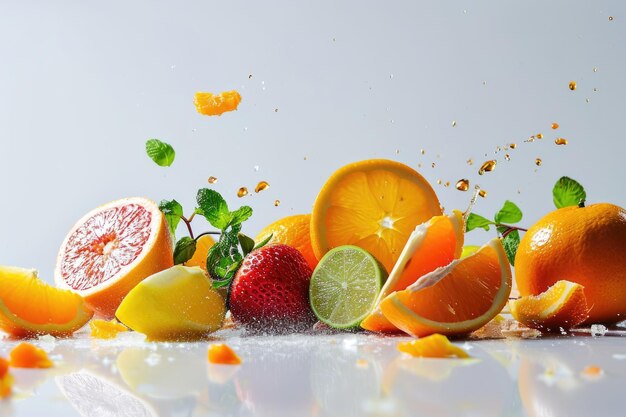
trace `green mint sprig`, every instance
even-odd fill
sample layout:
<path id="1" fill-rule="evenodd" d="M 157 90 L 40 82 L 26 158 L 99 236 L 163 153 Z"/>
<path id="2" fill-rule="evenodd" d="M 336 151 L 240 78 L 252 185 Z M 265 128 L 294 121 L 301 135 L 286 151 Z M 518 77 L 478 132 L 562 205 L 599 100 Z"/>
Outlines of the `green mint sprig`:
<path id="1" fill-rule="evenodd" d="M 553 201 L 556 207 L 559 208 L 579 205 L 577 206 L 583 207 L 587 197 L 586 192 L 581 184 L 571 178 L 564 176 L 557 181 L 553 189 Z"/>
<path id="2" fill-rule="evenodd" d="M 147 155 L 158 165 L 163 167 L 167 167 L 171 166 L 174 161 L 175 157 L 175 152 L 173 148 L 170 144 L 164 142 L 158 139 L 150 139 L 145 142 L 145 147 Z"/>

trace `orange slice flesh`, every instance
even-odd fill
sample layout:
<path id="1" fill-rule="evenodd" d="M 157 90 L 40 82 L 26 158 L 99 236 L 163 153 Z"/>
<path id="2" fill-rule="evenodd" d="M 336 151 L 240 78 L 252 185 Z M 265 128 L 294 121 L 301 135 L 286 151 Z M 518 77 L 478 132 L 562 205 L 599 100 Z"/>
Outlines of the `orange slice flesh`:
<path id="1" fill-rule="evenodd" d="M 19 344 L 10 351 L 10 364 L 12 367 L 23 368 L 49 368 L 53 366 L 53 363 L 49 359 L 46 352 L 42 349 L 35 346 L 29 343 L 23 343 L 25 342 Z"/>
<path id="2" fill-rule="evenodd" d="M 80 219 L 67 235 L 59 251 L 55 272 L 55 281 L 59 287 L 71 290 L 81 295 L 90 306 L 103 318 L 113 318 L 114 312 L 128 292 L 140 282 L 149 276 L 173 265 L 172 245 L 171 238 L 164 216 L 153 201 L 138 197 L 119 200 L 108 203 L 93 210 Z"/>
<path id="3" fill-rule="evenodd" d="M 215 243 L 215 241 L 211 235 L 204 235 L 197 239 L 196 244 L 196 250 L 192 258 L 185 262 L 185 266 L 194 267 L 192 266 L 197 266 L 201 268 L 206 271 L 206 262 L 209 250 Z"/>
<path id="4" fill-rule="evenodd" d="M 466 351 L 451 343 L 446 336 L 439 334 L 433 334 L 422 338 L 407 342 L 400 342 L 397 347 L 399 351 L 409 354 L 416 357 L 441 358 L 460 358 L 464 359 L 469 357 Z"/>
<path id="5" fill-rule="evenodd" d="M 81 296 L 70 291 L 54 288 L 38 278 L 36 270 L 5 266 L 0 266 L 0 329 L 16 337 L 25 337 L 40 334 L 50 334 L 56 336 L 62 336 L 69 335 L 84 326 L 94 313 L 86 305 Z"/>
<path id="6" fill-rule="evenodd" d="M 236 110 L 241 100 L 241 95 L 235 90 L 215 94 L 208 92 L 196 92 L 194 98 L 194 104 L 198 113 L 208 116 L 219 116 L 223 113 Z"/>
<path id="7" fill-rule="evenodd" d="M 454 259 L 458 259 L 463 249 L 464 237 L 464 225 L 463 216 L 460 211 L 456 210 L 450 215 L 436 216 L 416 227 L 410 237 L 392 271 L 383 287 L 376 303 L 377 307 L 389 293 L 403 290 L 424 275 L 438 268 L 450 264 Z M 400 331 L 384 317 L 380 308 L 376 307 L 372 313 L 361 322 L 361 327 L 370 331 L 387 333 Z"/>
<path id="8" fill-rule="evenodd" d="M 242 363 L 240 358 L 228 345 L 224 344 L 213 344 L 209 346 L 208 353 L 208 361 L 214 364 L 237 365 Z"/>
<path id="9" fill-rule="evenodd" d="M 402 291 L 392 293 L 383 300 L 380 306 L 385 317 L 398 328 L 411 335 L 418 337 L 439 333 L 447 335 L 468 333 L 481 327 L 495 317 L 506 304 L 511 290 L 511 270 L 500 239 L 495 238 L 468 257 L 454 261 L 449 265 L 422 276 L 419 280 Z"/>
<path id="10" fill-rule="evenodd" d="M 98 319 L 94 319 L 89 324 L 91 331 L 90 335 L 94 338 L 105 339 L 112 339 L 116 337 L 118 333 L 128 331 L 128 328 L 114 319 L 109 321 Z"/>
<path id="11" fill-rule="evenodd" d="M 583 286 L 566 280 L 561 280 L 552 285 L 548 290 L 536 296 L 526 296 L 509 303 L 512 316 L 521 323 L 529 327 L 544 331 L 557 331 L 561 328 L 568 329 L 580 324 L 586 320 L 589 312 Z"/>
<path id="12" fill-rule="evenodd" d="M 0 358 L 0 399 L 7 397 L 12 394 L 12 388 L 14 381 L 13 376 L 8 372 L 9 366 L 9 362 L 4 358 Z"/>
<path id="13" fill-rule="evenodd" d="M 418 224 L 442 213 L 438 198 L 429 184 L 421 175 L 411 168 L 403 164 L 389 160 L 373 159 L 349 164 L 335 172 L 324 185 L 317 197 L 313 207 L 311 223 L 311 242 L 315 256 L 319 259 L 332 248 L 343 245 L 354 245 L 365 249 L 384 265 L 387 271 L 391 271 L 410 235 Z"/>

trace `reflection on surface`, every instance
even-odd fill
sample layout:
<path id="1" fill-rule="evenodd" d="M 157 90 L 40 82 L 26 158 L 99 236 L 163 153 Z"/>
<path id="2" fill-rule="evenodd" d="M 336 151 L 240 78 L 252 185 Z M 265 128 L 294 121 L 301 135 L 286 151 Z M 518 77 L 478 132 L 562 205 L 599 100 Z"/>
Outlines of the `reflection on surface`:
<path id="1" fill-rule="evenodd" d="M 207 362 L 207 343 L 147 343 L 133 334 L 111 341 L 93 341 L 83 337 L 46 344 L 34 342 L 47 349 L 56 366 L 48 370 L 12 370 L 16 378 L 15 391 L 10 401 L 0 401 L 0 416 L 142 416 L 158 417 L 181 416 L 283 416 L 287 417 L 426 416 L 621 416 L 621 397 L 626 381 L 626 339 L 615 337 L 569 337 L 533 340 L 506 340 L 476 341 L 463 344 L 473 358 L 468 360 L 415 358 L 400 354 L 395 348 L 400 338 L 384 338 L 359 334 L 267 336 L 244 337 L 233 332 L 226 341 L 244 360 L 241 366 L 214 365 Z M 0 355 L 6 355 L 15 342 L 7 341 L 0 347 Z M 584 373 L 589 366 L 596 366 L 594 373 Z"/>

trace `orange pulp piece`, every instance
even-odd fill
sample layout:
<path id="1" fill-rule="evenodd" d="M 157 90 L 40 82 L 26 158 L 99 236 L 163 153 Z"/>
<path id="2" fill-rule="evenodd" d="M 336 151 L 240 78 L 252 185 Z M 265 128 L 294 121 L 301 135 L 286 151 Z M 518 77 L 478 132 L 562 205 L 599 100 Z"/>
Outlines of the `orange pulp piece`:
<path id="1" fill-rule="evenodd" d="M 42 349 L 35 346 L 29 343 L 23 342 L 14 347 L 10 352 L 10 366 L 21 368 L 49 368 L 53 366 L 53 363 L 49 359 L 46 352 Z"/>
<path id="2" fill-rule="evenodd" d="M 214 364 L 237 365 L 242 363 L 241 359 L 230 347 L 225 344 L 211 344 L 208 349 L 208 361 Z"/>
<path id="3" fill-rule="evenodd" d="M 215 243 L 215 241 L 211 235 L 204 235 L 197 239 L 196 244 L 196 250 L 191 258 L 183 265 L 191 267 L 196 266 L 201 268 L 205 271 L 207 270 L 206 266 L 206 262 L 209 250 Z"/>
<path id="4" fill-rule="evenodd" d="M 544 331 L 559 331 L 560 328 L 567 329 L 574 327 L 582 323 L 587 319 L 589 311 L 583 286 L 564 280 L 557 282 L 546 291 L 536 296 L 526 296 L 509 302 L 512 316 L 521 323 L 529 327 Z"/>
<path id="5" fill-rule="evenodd" d="M 196 109 L 200 114 L 208 116 L 218 116 L 226 112 L 237 110 L 237 108 L 241 101 L 241 95 L 236 91 L 233 90 L 220 93 L 221 94 L 215 94 L 208 92 L 196 92 L 194 98 L 194 102 Z"/>
<path id="6" fill-rule="evenodd" d="M 353 245 L 363 248 L 375 257 L 390 272 L 415 227 L 434 216 L 443 214 L 438 199 L 429 183 L 417 172 L 408 166 L 398 162 L 381 159 L 372 159 L 349 164 L 341 168 L 331 175 L 318 194 L 312 211 L 311 226 L 311 242 L 315 255 L 319 259 L 331 249 L 343 245 Z"/>
<path id="7" fill-rule="evenodd" d="M 463 250 L 464 236 L 464 225 L 463 216 L 460 211 L 456 210 L 450 215 L 443 215 L 433 217 L 425 223 L 418 225 L 411 235 L 392 271 L 379 294 L 376 304 L 377 306 L 369 316 L 361 323 L 361 327 L 369 331 L 389 333 L 400 331 L 387 320 L 378 306 L 383 299 L 392 292 L 403 290 L 424 275 L 440 267 L 446 266 L 454 260 L 459 258 Z"/>
<path id="8" fill-rule="evenodd" d="M 266 226 L 256 237 L 255 242 L 259 243 L 272 234 L 272 237 L 269 243 L 281 243 L 297 249 L 304 257 L 313 271 L 318 263 L 318 259 L 315 254 L 311 245 L 310 230 L 311 214 L 299 214 L 282 218 Z"/>
<path id="9" fill-rule="evenodd" d="M 459 358 L 464 359 L 469 357 L 465 350 L 462 349 L 451 343 L 446 336 L 435 333 L 435 334 L 407 342 L 400 342 L 397 346 L 398 350 L 416 357 L 441 358 Z"/>
<path id="10" fill-rule="evenodd" d="M 89 324 L 91 331 L 91 337 L 102 339 L 112 339 L 116 337 L 119 332 L 126 332 L 128 328 L 114 319 L 109 321 L 98 319 L 93 319 Z"/>
<path id="11" fill-rule="evenodd" d="M 405 332 L 416 337 L 421 337 L 436 333 L 448 335 L 469 333 L 483 326 L 497 315 L 506 304 L 511 290 L 511 269 L 500 239 L 495 238 L 468 257 L 454 261 L 450 264 L 425 275 L 404 290 L 392 293 L 382 301 L 380 307 L 385 317 L 394 325 Z"/>

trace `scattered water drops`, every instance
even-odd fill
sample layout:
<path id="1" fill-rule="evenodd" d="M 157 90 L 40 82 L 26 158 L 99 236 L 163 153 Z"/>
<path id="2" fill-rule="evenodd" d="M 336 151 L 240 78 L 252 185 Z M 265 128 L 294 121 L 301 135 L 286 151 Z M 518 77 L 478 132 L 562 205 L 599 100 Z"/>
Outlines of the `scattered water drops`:
<path id="1" fill-rule="evenodd" d="M 457 182 L 455 186 L 457 190 L 462 191 L 467 191 L 469 190 L 470 182 L 469 180 L 464 178 L 465 179 L 461 179 Z"/>
<path id="2" fill-rule="evenodd" d="M 535 163 L 537 166 L 541 166 L 542 164 L 542 160 L 541 158 L 537 158 L 535 159 Z"/>
<path id="3" fill-rule="evenodd" d="M 509 143 L 509 148 L 511 149 L 515 149 L 517 145 L 515 144 L 517 143 L 511 143 L 510 145 Z"/>
<path id="4" fill-rule="evenodd" d="M 420 152 L 423 156 L 425 154 L 425 150 L 423 149 L 421 149 Z"/>
<path id="5" fill-rule="evenodd" d="M 270 186 L 268 182 L 264 181 L 260 181 L 256 186 L 255 189 L 255 193 L 259 193 L 261 191 L 268 189 Z"/>
<path id="6" fill-rule="evenodd" d="M 441 185 L 442 184 L 442 180 L 440 179 L 438 179 L 437 182 L 437 184 Z"/>
<path id="7" fill-rule="evenodd" d="M 598 71 L 598 67 L 593 67 L 593 71 L 594 73 Z"/>
<path id="8" fill-rule="evenodd" d="M 400 152 L 399 148 L 398 150 L 397 148 L 395 151 L 396 154 L 399 154 Z"/>
<path id="9" fill-rule="evenodd" d="M 543 138 L 543 134 L 542 133 L 538 133 L 537 135 L 536 133 L 536 137 L 537 139 L 541 139 Z"/>
<path id="10" fill-rule="evenodd" d="M 451 127 L 456 127 L 457 126 L 457 122 L 454 120 L 451 125 L 453 126 Z"/>
<path id="11" fill-rule="evenodd" d="M 551 126 L 552 129 L 555 130 L 559 128 L 559 124 L 555 122 L 553 122 Z"/>
<path id="12" fill-rule="evenodd" d="M 436 164 L 435 162 L 432 162 L 431 167 L 434 168 L 435 168 Z"/>
<path id="13" fill-rule="evenodd" d="M 569 89 L 573 91 L 576 90 L 577 86 L 577 83 L 574 81 L 570 81 L 569 85 Z"/>
<path id="14" fill-rule="evenodd" d="M 564 138 L 559 138 L 555 139 L 555 144 L 560 145 L 566 145 L 568 144 L 568 140 Z"/>
<path id="15" fill-rule="evenodd" d="M 274 201 L 274 206 L 277 207 L 280 205 L 280 199 L 279 201 L 278 199 Z"/>
<path id="16" fill-rule="evenodd" d="M 210 176 L 208 179 L 208 183 L 213 184 L 217 183 L 218 179 L 218 178 L 214 176 Z"/>
<path id="17" fill-rule="evenodd" d="M 488 160 L 483 163 L 478 171 L 479 175 L 483 175 L 486 172 L 490 172 L 494 170 L 497 163 L 497 161 L 495 160 Z"/>
<path id="18" fill-rule="evenodd" d="M 614 17 L 613 16 L 609 16 L 608 19 L 609 21 L 613 21 L 614 19 Z"/>
<path id="19" fill-rule="evenodd" d="M 240 187 L 237 193 L 237 196 L 240 198 L 246 196 L 248 193 L 248 189 L 245 187 Z"/>
<path id="20" fill-rule="evenodd" d="M 248 79 L 250 79 L 254 76 L 251 74 L 250 74 L 248 75 Z"/>
<path id="21" fill-rule="evenodd" d="M 510 156 L 508 153 L 504 155 L 505 160 L 510 161 Z"/>
<path id="22" fill-rule="evenodd" d="M 260 168 L 260 166 L 258 165 L 254 165 L 254 167 L 253 167 L 255 172 L 258 172 Z"/>
<path id="23" fill-rule="evenodd" d="M 468 165 L 471 165 L 469 166 L 473 165 L 474 162 L 473 159 L 469 158 L 471 159 L 469 159 L 466 161 Z"/>
<path id="24" fill-rule="evenodd" d="M 587 104 L 588 103 L 590 102 L 590 98 L 586 98 L 585 100 Z"/>
<path id="25" fill-rule="evenodd" d="M 277 113 L 278 112 L 278 108 L 275 108 L 274 111 L 275 112 Z"/>
<path id="26" fill-rule="evenodd" d="M 449 187 L 450 185 L 450 181 L 446 181 L 444 184 L 444 187 Z"/>
<path id="27" fill-rule="evenodd" d="M 394 74 L 390 74 L 389 77 L 391 79 L 395 78 L 394 77 Z"/>
<path id="28" fill-rule="evenodd" d="M 592 324 L 590 328 L 591 335 L 594 337 L 603 336 L 607 333 L 608 330 L 607 327 L 601 324 Z"/>

